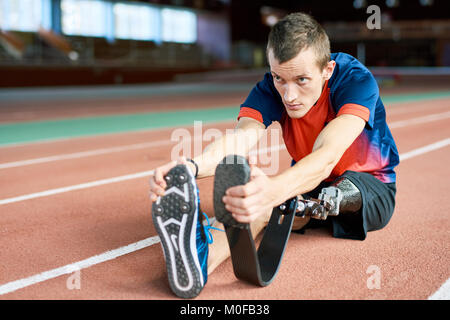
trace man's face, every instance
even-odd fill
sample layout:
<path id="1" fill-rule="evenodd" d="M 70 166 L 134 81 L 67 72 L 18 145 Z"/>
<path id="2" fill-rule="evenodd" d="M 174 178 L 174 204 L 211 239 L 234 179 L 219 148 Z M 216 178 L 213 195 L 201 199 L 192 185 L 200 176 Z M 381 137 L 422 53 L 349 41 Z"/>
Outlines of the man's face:
<path id="1" fill-rule="evenodd" d="M 322 70 L 318 67 L 316 55 L 312 48 L 300 51 L 298 55 L 292 59 L 286 62 L 280 64 L 273 54 L 272 49 L 269 49 L 268 58 L 275 87 L 280 95 L 286 110 L 289 117 L 294 118 L 302 118 L 310 110 L 320 97 L 325 81 L 330 78 L 334 70 L 335 62 L 331 60 L 326 67 Z"/>

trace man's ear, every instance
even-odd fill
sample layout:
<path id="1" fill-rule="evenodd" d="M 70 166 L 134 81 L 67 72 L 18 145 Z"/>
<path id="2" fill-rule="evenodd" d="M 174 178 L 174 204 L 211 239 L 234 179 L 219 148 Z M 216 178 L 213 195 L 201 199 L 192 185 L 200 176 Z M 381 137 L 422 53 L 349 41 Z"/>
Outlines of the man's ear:
<path id="1" fill-rule="evenodd" d="M 332 60 L 328 62 L 326 66 L 323 70 L 323 74 L 322 75 L 325 80 L 329 80 L 331 77 L 333 73 L 336 63 L 334 60 Z"/>

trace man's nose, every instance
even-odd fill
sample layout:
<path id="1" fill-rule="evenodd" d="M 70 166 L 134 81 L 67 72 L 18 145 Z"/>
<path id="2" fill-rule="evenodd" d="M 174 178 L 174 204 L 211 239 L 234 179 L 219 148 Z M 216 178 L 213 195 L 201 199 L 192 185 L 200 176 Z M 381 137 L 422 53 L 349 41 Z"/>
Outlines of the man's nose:
<path id="1" fill-rule="evenodd" d="M 284 94 L 284 99 L 286 103 L 290 104 L 294 104 L 297 98 L 297 93 L 295 89 L 292 85 L 288 85 L 287 83 Z"/>

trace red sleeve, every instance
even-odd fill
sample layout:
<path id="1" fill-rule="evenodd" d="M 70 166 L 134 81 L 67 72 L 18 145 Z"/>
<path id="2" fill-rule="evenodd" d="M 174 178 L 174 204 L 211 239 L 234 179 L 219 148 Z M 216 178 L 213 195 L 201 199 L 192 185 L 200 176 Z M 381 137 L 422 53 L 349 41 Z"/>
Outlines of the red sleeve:
<path id="1" fill-rule="evenodd" d="M 261 113 L 257 110 L 247 107 L 241 107 L 240 110 L 239 114 L 237 119 L 239 120 L 242 117 L 247 117 L 252 118 L 262 123 L 263 123 L 263 118 Z"/>
<path id="2" fill-rule="evenodd" d="M 337 115 L 338 116 L 342 115 L 343 114 L 351 114 L 359 117 L 368 122 L 370 114 L 370 112 L 368 108 L 364 106 L 356 104 L 348 103 L 341 107 Z"/>

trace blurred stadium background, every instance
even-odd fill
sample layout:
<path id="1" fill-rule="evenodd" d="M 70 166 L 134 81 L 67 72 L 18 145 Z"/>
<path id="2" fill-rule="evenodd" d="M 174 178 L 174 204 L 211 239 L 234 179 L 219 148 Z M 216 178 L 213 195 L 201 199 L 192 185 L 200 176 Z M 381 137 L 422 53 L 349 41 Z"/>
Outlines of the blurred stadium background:
<path id="1" fill-rule="evenodd" d="M 267 64 L 265 57 L 265 45 L 270 26 L 289 12 L 302 11 L 312 14 L 326 29 L 331 39 L 333 52 L 343 51 L 353 55 L 371 68 L 381 82 L 388 85 L 403 79 L 413 79 L 439 76 L 441 80 L 450 80 L 450 5 L 448 0 L 379 0 L 314 1 L 256 0 L 248 1 L 226 0 L 146 0 L 136 1 L 114 0 L 0 0 L 0 87 L 8 87 L 146 83 L 226 77 L 257 79 Z M 381 8 L 381 29 L 369 30 L 365 24 L 369 16 L 365 9 L 374 3 Z"/>

